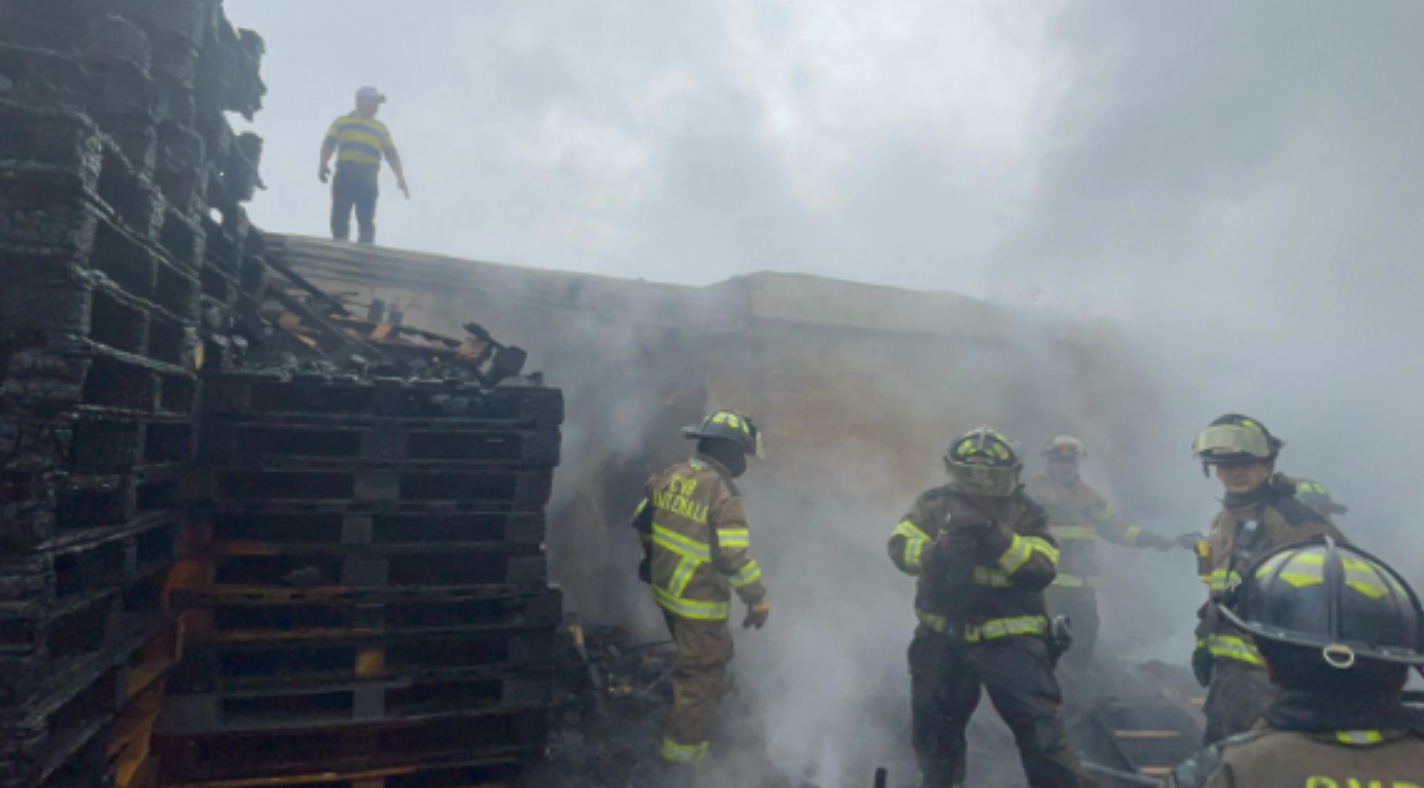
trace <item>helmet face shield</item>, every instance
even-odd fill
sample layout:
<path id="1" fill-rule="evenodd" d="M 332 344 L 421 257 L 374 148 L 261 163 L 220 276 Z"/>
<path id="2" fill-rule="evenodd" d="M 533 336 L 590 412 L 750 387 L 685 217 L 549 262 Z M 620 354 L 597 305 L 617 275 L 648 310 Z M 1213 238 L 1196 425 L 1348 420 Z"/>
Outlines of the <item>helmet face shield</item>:
<path id="1" fill-rule="evenodd" d="M 1019 488 L 1020 467 L 997 467 L 986 465 L 950 463 L 947 470 L 953 487 L 959 491 L 967 494 L 994 497 L 1009 497 Z"/>
<path id="2" fill-rule="evenodd" d="M 1259 429 L 1235 424 L 1223 424 L 1208 427 L 1199 434 L 1193 443 L 1192 452 L 1204 462 L 1216 464 L 1245 464 L 1273 459 L 1275 453 L 1266 434 Z"/>

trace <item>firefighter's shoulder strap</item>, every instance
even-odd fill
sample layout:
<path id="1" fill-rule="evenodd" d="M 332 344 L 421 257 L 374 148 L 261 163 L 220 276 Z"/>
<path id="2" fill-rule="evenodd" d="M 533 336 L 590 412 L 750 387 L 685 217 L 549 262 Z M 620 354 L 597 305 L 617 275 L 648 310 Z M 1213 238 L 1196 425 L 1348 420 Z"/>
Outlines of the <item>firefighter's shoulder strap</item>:
<path id="1" fill-rule="evenodd" d="M 1272 508 L 1276 509 L 1290 526 L 1299 527 L 1309 524 L 1324 522 L 1322 516 L 1306 504 L 1293 496 L 1282 496 L 1271 503 Z"/>

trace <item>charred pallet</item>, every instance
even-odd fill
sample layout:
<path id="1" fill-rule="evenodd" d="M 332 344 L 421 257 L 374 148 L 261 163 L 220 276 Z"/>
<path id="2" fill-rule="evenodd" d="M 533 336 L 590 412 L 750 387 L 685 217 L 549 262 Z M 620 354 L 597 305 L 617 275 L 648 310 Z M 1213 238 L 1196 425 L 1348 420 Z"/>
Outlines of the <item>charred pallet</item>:
<path id="1" fill-rule="evenodd" d="M 257 543 L 276 546 L 407 545 L 462 545 L 468 548 L 482 546 L 516 555 L 536 555 L 545 539 L 545 515 L 541 512 L 469 512 L 449 511 L 397 512 L 331 512 L 306 509 L 255 511 L 199 508 L 194 515 L 210 529 L 214 543 Z"/>
<path id="2" fill-rule="evenodd" d="M 525 379 L 512 380 L 492 389 L 456 382 L 391 379 L 366 380 L 353 376 L 344 379 L 328 376 L 298 376 L 282 370 L 264 373 L 223 375 L 207 379 L 205 411 L 211 414 L 297 414 L 313 416 L 363 416 L 387 418 L 440 418 L 472 420 L 533 428 L 555 427 L 562 423 L 564 410 L 561 390 L 536 385 Z"/>
<path id="3" fill-rule="evenodd" d="M 369 722 L 388 722 L 450 715 L 497 714 L 519 709 L 543 709 L 551 704 L 552 671 L 446 677 L 404 676 L 353 683 L 334 683 L 317 687 L 274 687 L 209 694 L 171 694 L 159 722 L 159 731 L 185 735 L 300 728 L 321 728 Z"/>
<path id="4" fill-rule="evenodd" d="M 487 469 L 415 467 L 400 463 L 365 463 L 355 467 L 294 465 L 251 470 L 207 469 L 204 493 L 216 502 L 334 502 L 345 506 L 355 504 L 410 504 L 430 508 L 466 505 L 508 511 L 541 510 L 551 496 L 551 472 L 543 470 L 531 471 L 521 467 L 493 466 Z"/>
<path id="5" fill-rule="evenodd" d="M 548 714 L 542 709 L 523 709 L 496 712 L 446 715 L 377 724 L 366 723 L 318 729 L 269 730 L 199 736 L 170 735 L 162 729 L 156 732 L 155 747 L 160 763 L 160 785 L 200 783 L 206 780 L 296 777 L 322 770 L 338 772 L 414 766 L 436 766 L 462 762 L 475 758 L 530 760 L 543 756 L 548 732 Z"/>
<path id="6" fill-rule="evenodd" d="M 123 589 L 77 594 L 47 608 L 34 608 L 5 612 L 0 621 L 5 640 L 0 645 L 0 709 L 20 706 L 36 695 L 43 694 L 52 683 L 69 681 L 71 673 L 95 662 L 103 663 L 131 653 L 138 644 L 148 642 L 166 632 L 167 622 L 162 610 L 163 572 L 156 572 Z"/>
<path id="7" fill-rule="evenodd" d="M 560 435 L 557 429 L 529 430 L 492 426 L 485 422 L 464 420 L 280 417 L 276 418 L 210 418 L 203 423 L 203 461 L 229 467 L 250 467 L 298 460 L 316 465 L 372 461 L 399 461 L 412 464 L 487 465 L 526 465 L 532 467 L 551 467 L 559 463 Z"/>
<path id="8" fill-rule="evenodd" d="M 454 763 L 400 765 L 368 770 L 335 772 L 327 771 L 274 778 L 264 777 L 230 779 L 169 784 L 174 788 L 480 788 L 508 788 L 517 784 L 523 771 L 517 756 L 464 760 Z"/>
<path id="9" fill-rule="evenodd" d="M 21 557 L 33 551 L 61 549 L 75 544 L 99 540 L 148 527 L 153 521 L 172 516 L 176 512 L 180 481 L 177 469 L 161 467 L 151 472 L 140 467 L 131 475 L 51 475 L 16 492 L 16 499 L 0 503 L 8 517 L 0 529 L 0 541 L 12 557 Z"/>
<path id="10" fill-rule="evenodd" d="M 212 563 L 212 589 L 295 586 L 306 589 L 333 588 L 356 590 L 393 588 L 450 589 L 508 588 L 532 590 L 546 586 L 548 574 L 544 555 L 519 555 L 482 545 L 432 544 L 410 546 L 366 545 L 329 547 L 258 544 L 219 543 L 211 546 L 207 560 Z"/>
<path id="11" fill-rule="evenodd" d="M 172 592 L 172 605 L 202 622 L 189 633 L 193 643 L 206 639 L 225 642 L 312 642 L 330 638 L 410 635 L 426 633 L 465 632 L 556 626 L 562 614 L 562 595 L 556 588 L 533 592 L 515 587 L 487 586 L 473 589 L 418 588 L 365 592 L 336 589 L 259 589 L 241 590 L 179 589 Z"/>
<path id="12" fill-rule="evenodd" d="M 86 538 L 69 540 L 0 563 L 0 604 L 8 607 L 44 607 L 74 595 L 122 588 L 165 568 L 173 562 L 177 548 L 180 518 L 171 512 L 140 519 L 109 532 L 85 534 Z"/>
<path id="13" fill-rule="evenodd" d="M 387 608 L 360 607 L 343 610 L 312 603 L 273 607 L 264 605 L 211 606 L 195 608 L 186 631 L 185 659 L 172 676 L 173 686 L 184 691 L 206 693 L 243 689 L 312 688 L 358 681 L 399 677 L 438 680 L 493 676 L 544 669 L 553 663 L 554 627 L 560 612 L 559 599 L 547 595 L 454 601 L 444 604 L 391 602 Z"/>

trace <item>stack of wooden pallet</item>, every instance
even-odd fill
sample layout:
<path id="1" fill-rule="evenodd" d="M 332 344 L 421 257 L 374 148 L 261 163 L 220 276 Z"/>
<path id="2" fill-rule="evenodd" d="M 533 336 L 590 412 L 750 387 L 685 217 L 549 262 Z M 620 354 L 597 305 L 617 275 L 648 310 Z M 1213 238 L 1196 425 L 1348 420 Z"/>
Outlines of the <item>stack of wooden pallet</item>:
<path id="1" fill-rule="evenodd" d="M 257 372 L 207 376 L 200 453 L 204 476 L 193 544 L 174 584 L 174 604 L 183 610 L 185 658 L 173 676 L 159 730 L 161 784 L 191 786 L 287 785 L 438 788 L 501 782 L 518 774 L 521 763 L 542 755 L 547 743 L 554 631 L 561 617 L 561 595 L 547 585 L 543 511 L 560 449 L 561 392 L 518 377 L 491 389 L 459 382 L 384 380 Z"/>

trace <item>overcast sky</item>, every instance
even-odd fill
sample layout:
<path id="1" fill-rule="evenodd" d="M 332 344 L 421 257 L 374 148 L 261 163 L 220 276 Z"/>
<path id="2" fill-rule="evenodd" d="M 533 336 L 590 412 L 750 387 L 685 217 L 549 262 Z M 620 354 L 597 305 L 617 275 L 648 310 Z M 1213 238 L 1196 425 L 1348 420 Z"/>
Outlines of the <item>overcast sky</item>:
<path id="1" fill-rule="evenodd" d="M 1056 2 L 944 3 L 930 0 L 885 4 L 815 0 L 700 2 L 609 0 L 419 0 L 394 13 L 390 3 L 365 0 L 228 0 L 229 16 L 266 37 L 268 101 L 255 126 L 267 139 L 264 174 L 269 187 L 252 212 L 269 229 L 324 235 L 328 200 L 316 178 L 318 145 L 331 119 L 349 110 L 355 87 L 372 83 L 391 97 L 383 112 L 405 160 L 414 199 L 404 202 L 387 173 L 379 216 L 381 243 L 468 257 L 700 284 L 762 269 L 795 270 L 929 287 L 977 288 L 975 267 L 1022 216 L 1046 134 L 1044 120 L 1070 71 L 1061 51 L 1045 39 Z"/>

